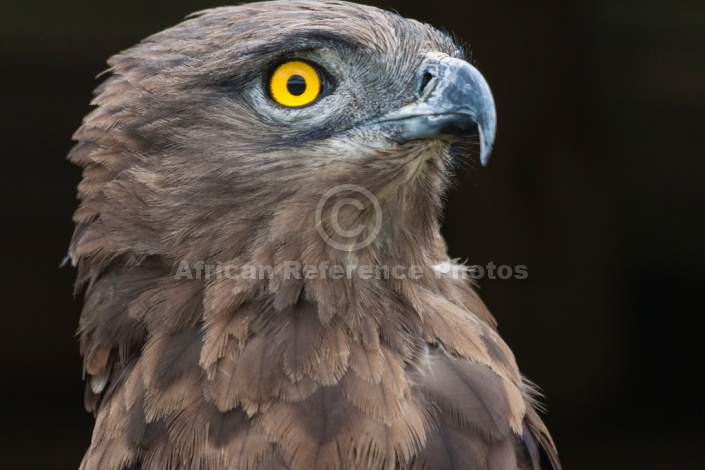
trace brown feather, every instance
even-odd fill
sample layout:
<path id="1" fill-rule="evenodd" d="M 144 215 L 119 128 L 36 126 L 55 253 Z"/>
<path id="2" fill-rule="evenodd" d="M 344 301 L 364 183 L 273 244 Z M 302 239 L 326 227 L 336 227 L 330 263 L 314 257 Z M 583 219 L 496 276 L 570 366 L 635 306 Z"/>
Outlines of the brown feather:
<path id="1" fill-rule="evenodd" d="M 481 469 L 492 470 L 496 470 L 513 469 L 517 468 L 516 452 L 513 441 L 509 438 L 505 438 L 504 440 L 490 447 L 487 455 L 483 463 L 480 467 Z"/>
<path id="2" fill-rule="evenodd" d="M 488 440 L 500 439 L 509 435 L 510 428 L 509 424 L 510 406 L 508 399 L 504 392 L 503 380 L 487 366 L 452 356 L 441 347 L 429 347 L 427 352 L 422 356 L 412 376 L 415 383 L 420 385 L 419 390 L 443 415 L 448 416 L 453 424 L 461 429 L 470 429 L 482 435 Z"/>
<path id="3" fill-rule="evenodd" d="M 489 442 L 477 433 L 470 433 L 466 430 L 462 430 L 452 424 L 447 416 L 440 415 L 429 427 L 426 446 L 415 458 L 410 468 L 415 470 L 428 469 L 443 469 L 452 470 L 475 469 L 480 467 L 490 449 Z"/>
<path id="4" fill-rule="evenodd" d="M 261 308 L 258 304 L 246 304 L 234 312 L 222 312 L 218 315 L 212 315 L 207 318 L 204 327 L 204 343 L 200 355 L 199 364 L 207 371 L 209 380 L 213 379 L 216 371 L 215 366 L 218 360 L 224 357 L 228 351 L 234 356 L 242 350 L 250 333 L 250 323 Z"/>
<path id="5" fill-rule="evenodd" d="M 259 416 L 258 423 L 270 438 L 280 443 L 285 459 L 289 461 L 291 468 L 393 468 L 398 463 L 405 466 L 423 443 L 424 437 L 422 418 L 418 407 L 409 402 L 404 411 L 405 419 L 399 419 L 389 426 L 367 419 L 357 408 L 349 406 L 340 386 L 321 388 L 307 400 L 296 404 L 277 403 L 267 412 Z"/>

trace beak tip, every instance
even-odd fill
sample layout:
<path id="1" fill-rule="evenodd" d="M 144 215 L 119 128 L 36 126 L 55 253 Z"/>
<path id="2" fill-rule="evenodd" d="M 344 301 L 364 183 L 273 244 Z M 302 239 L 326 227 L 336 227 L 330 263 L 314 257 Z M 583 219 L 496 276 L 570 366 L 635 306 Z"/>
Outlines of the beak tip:
<path id="1" fill-rule="evenodd" d="M 495 139 L 497 124 L 497 119 L 494 99 L 490 90 L 489 86 L 477 69 L 471 68 L 475 80 L 477 93 L 474 96 L 475 100 L 473 106 L 475 112 L 477 127 L 480 139 L 480 160 L 483 167 L 487 165 L 493 146 Z"/>
<path id="2" fill-rule="evenodd" d="M 486 167 L 493 149 L 495 129 L 494 125 L 489 129 L 484 129 L 481 125 L 479 129 L 480 139 L 480 161 L 482 166 Z"/>
<path id="3" fill-rule="evenodd" d="M 486 167 L 490 157 L 491 149 L 483 146 L 481 150 L 480 158 L 481 166 Z"/>

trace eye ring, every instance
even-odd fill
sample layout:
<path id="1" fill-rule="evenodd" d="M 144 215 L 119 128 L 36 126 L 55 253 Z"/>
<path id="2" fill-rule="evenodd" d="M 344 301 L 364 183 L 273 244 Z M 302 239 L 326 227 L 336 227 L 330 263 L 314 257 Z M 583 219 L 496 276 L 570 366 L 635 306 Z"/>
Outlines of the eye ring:
<path id="1" fill-rule="evenodd" d="M 293 108 L 309 105 L 319 98 L 323 92 L 326 83 L 324 75 L 313 64 L 299 60 L 291 60 L 282 63 L 275 67 L 269 76 L 267 86 L 270 98 L 281 106 Z"/>

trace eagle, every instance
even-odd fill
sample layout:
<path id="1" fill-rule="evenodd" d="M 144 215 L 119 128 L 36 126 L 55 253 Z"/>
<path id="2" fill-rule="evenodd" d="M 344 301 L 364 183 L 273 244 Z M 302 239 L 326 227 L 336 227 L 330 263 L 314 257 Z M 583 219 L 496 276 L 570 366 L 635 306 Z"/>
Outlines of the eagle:
<path id="1" fill-rule="evenodd" d="M 553 441 L 537 413 L 536 389 L 520 375 L 512 352 L 498 334 L 494 318 L 477 295 L 464 267 L 449 258 L 439 227 L 443 195 L 479 134 L 480 160 L 486 162 L 494 140 L 496 121 L 494 102 L 487 83 L 452 36 L 395 13 L 341 1 L 296 0 L 255 3 L 206 10 L 110 58 L 108 76 L 94 93 L 93 108 L 75 134 L 68 160 L 83 168 L 69 258 L 77 269 L 76 292 L 85 295 L 78 331 L 86 381 L 85 406 L 96 418 L 92 440 L 82 462 L 81 469 L 518 469 L 560 468 Z"/>

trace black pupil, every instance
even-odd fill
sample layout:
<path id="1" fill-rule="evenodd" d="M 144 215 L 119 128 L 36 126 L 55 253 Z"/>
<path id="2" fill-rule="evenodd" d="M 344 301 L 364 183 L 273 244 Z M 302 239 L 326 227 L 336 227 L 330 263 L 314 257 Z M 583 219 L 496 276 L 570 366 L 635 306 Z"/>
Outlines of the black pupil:
<path id="1" fill-rule="evenodd" d="M 293 75 L 288 79 L 287 84 L 287 89 L 292 95 L 296 96 L 300 96 L 305 92 L 306 88 L 306 84 L 305 80 L 302 76 L 298 75 Z"/>

